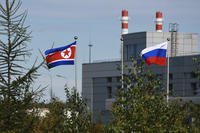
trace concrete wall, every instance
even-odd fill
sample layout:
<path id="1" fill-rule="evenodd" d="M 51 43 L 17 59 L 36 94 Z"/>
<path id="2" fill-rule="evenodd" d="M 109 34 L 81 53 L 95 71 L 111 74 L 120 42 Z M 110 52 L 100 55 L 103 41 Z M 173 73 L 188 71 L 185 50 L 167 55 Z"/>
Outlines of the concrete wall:
<path id="1" fill-rule="evenodd" d="M 95 121 L 102 119 L 102 121 L 106 122 L 107 119 L 102 118 L 104 116 L 107 114 L 111 113 L 109 112 L 107 112 L 105 108 L 105 101 L 107 98 L 107 88 L 108 86 L 112 87 L 112 91 L 114 94 L 116 88 L 115 87 L 119 84 L 115 83 L 117 82 L 117 77 L 120 76 L 120 72 L 118 69 L 120 62 L 102 62 L 100 63 L 83 64 L 82 67 L 82 95 L 85 100 L 93 113 L 94 113 L 93 117 Z M 112 82 L 108 82 L 108 78 L 112 78 Z"/>
<path id="2" fill-rule="evenodd" d="M 132 57 L 136 58 L 140 56 L 140 52 L 145 48 L 146 48 L 146 32 L 140 32 L 136 33 L 133 33 L 127 34 L 123 36 L 124 44 L 124 60 L 126 61 L 130 59 L 130 57 Z"/>

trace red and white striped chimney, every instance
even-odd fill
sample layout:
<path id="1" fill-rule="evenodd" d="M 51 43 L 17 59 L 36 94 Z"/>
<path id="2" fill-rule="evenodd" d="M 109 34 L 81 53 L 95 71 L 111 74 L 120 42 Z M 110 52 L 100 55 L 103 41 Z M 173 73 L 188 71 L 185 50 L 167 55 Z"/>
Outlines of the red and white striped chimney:
<path id="1" fill-rule="evenodd" d="M 158 11 L 156 13 L 156 32 L 162 32 L 163 18 L 162 12 Z"/>
<path id="2" fill-rule="evenodd" d="M 128 11 L 126 10 L 122 10 L 122 16 L 121 21 L 122 25 L 121 29 L 122 28 L 121 34 L 124 35 L 124 34 L 128 34 L 128 19 L 129 21 L 128 15 Z"/>

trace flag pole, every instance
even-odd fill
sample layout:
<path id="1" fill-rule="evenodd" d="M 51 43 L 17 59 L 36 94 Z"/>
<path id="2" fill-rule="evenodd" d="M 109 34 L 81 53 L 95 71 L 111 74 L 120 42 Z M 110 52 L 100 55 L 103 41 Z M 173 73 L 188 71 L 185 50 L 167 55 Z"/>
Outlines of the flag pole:
<path id="1" fill-rule="evenodd" d="M 77 104 L 77 95 L 78 97 L 77 93 L 78 95 L 77 89 L 78 91 L 77 84 L 77 44 L 76 46 L 75 59 L 75 90 L 76 94 L 75 95 L 75 100 Z M 79 37 L 75 36 L 74 37 L 75 42 L 79 39 L 77 38 Z M 75 128 L 77 129 L 78 127 L 77 123 Z"/>
<path id="2" fill-rule="evenodd" d="M 77 44 L 76 46 L 75 59 L 75 88 L 77 92 Z M 74 36 L 74 40 L 77 41 L 78 37 L 76 36 Z"/>
<path id="3" fill-rule="evenodd" d="M 121 40 L 120 38 L 121 42 L 121 76 L 122 86 L 122 90 L 124 87 L 124 65 L 123 52 L 123 38 L 121 34 Z"/>
<path id="4" fill-rule="evenodd" d="M 169 101 L 169 54 L 168 50 L 167 51 L 167 94 L 166 98 L 167 100 L 167 104 Z M 169 40 L 171 39 L 167 38 L 167 42 L 171 41 Z M 167 49 L 168 49 L 169 49 L 168 43 L 167 45 Z"/>

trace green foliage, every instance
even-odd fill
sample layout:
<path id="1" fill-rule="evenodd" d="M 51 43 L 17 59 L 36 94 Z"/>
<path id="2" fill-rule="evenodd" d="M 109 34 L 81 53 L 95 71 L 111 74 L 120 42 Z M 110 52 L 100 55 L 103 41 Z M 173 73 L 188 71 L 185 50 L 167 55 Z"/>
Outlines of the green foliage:
<path id="1" fill-rule="evenodd" d="M 40 124 L 39 125 L 35 130 L 35 132 L 41 132 L 58 133 L 56 132 L 63 133 L 83 133 L 81 132 L 86 133 L 91 131 L 91 127 L 92 125 L 91 120 L 91 116 L 87 107 L 83 100 L 80 96 L 75 89 L 72 89 L 70 92 L 68 88 L 65 88 L 66 92 L 66 102 L 64 103 L 55 98 L 53 99 L 52 100 L 48 107 L 50 112 L 44 119 L 42 119 Z"/>
<path id="2" fill-rule="evenodd" d="M 193 58 L 194 63 L 196 67 L 194 73 L 195 74 L 197 75 L 199 82 L 200 80 L 200 58 Z"/>
<path id="3" fill-rule="evenodd" d="M 71 92 L 70 92 L 68 88 L 67 87 L 65 88 L 67 100 L 66 103 L 66 110 L 69 115 L 66 115 L 66 121 L 65 125 L 67 128 L 66 132 L 73 132 L 71 133 L 78 132 L 85 132 L 85 133 L 90 131 L 91 127 L 91 115 L 88 108 L 86 104 L 80 96 L 76 89 L 74 87 Z"/>
<path id="4" fill-rule="evenodd" d="M 0 132 L 28 132 L 32 131 L 34 125 L 37 120 L 37 117 L 35 117 L 35 114 L 29 113 L 28 115 L 27 110 L 31 108 L 32 103 L 34 103 L 39 92 L 34 91 L 31 86 L 34 80 L 38 76 L 37 71 L 41 64 L 38 67 L 34 64 L 31 68 L 26 68 L 25 65 L 26 57 L 31 54 L 27 48 L 27 43 L 31 40 L 30 33 L 28 30 L 28 26 L 23 26 L 26 18 L 27 12 L 17 13 L 20 9 L 22 2 L 19 0 L 1 0 L 0 3 Z"/>
<path id="5" fill-rule="evenodd" d="M 64 110 L 65 104 L 57 99 L 58 98 L 53 98 L 50 103 L 49 103 L 47 108 L 48 108 L 50 113 L 47 114 L 46 117 L 42 118 L 41 119 L 37 126 L 34 130 L 34 132 L 39 133 L 47 132 L 52 133 L 63 132 L 64 130 Z"/>
<path id="6" fill-rule="evenodd" d="M 197 105 L 187 104 L 184 103 L 179 100 L 171 101 L 168 103 L 166 103 L 165 94 L 161 91 L 162 89 L 160 83 L 157 79 L 155 75 L 148 71 L 145 71 L 143 64 L 139 64 L 134 61 L 132 63 L 132 67 L 126 68 L 127 72 L 127 75 L 124 75 L 124 88 L 119 91 L 112 109 L 113 117 L 113 122 L 112 131 L 117 132 L 188 132 L 194 129 L 199 131 L 199 117 L 196 113 L 200 111 Z M 191 122 L 191 119 L 195 119 L 195 121 Z"/>

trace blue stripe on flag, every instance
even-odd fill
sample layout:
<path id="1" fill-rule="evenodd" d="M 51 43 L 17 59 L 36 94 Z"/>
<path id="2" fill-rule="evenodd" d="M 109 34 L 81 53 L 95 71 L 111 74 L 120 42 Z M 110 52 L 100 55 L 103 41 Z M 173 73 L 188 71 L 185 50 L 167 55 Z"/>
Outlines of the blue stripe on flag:
<path id="1" fill-rule="evenodd" d="M 74 65 L 74 60 L 68 60 L 64 61 L 58 61 L 48 64 L 48 67 L 51 68 L 61 65 Z"/>
<path id="2" fill-rule="evenodd" d="M 154 57 L 156 57 L 154 56 L 159 57 L 165 57 L 166 59 L 166 49 L 156 49 L 151 51 L 150 51 L 142 55 L 142 57 L 145 61 L 147 58 Z"/>
<path id="3" fill-rule="evenodd" d="M 76 45 L 76 41 L 72 43 L 72 44 L 61 47 L 49 49 L 45 51 L 45 55 L 47 56 L 47 55 L 55 52 L 62 51 L 72 46 L 72 45 Z"/>

